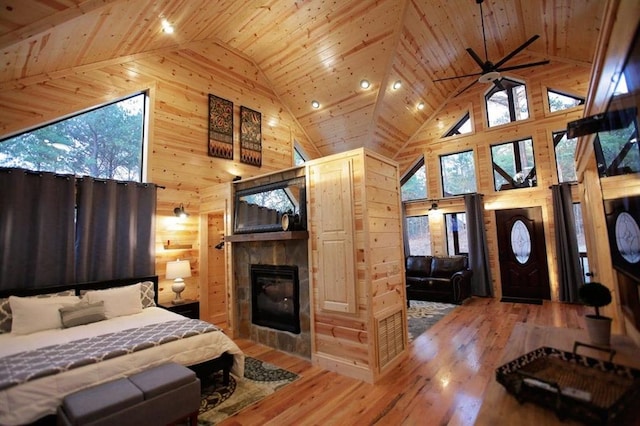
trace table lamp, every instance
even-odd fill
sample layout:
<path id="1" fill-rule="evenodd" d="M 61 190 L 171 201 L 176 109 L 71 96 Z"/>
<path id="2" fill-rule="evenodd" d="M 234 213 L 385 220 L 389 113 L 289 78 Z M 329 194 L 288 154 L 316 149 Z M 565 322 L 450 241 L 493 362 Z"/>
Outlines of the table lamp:
<path id="1" fill-rule="evenodd" d="M 166 271 L 166 279 L 174 279 L 174 282 L 171 287 L 176 296 L 172 302 L 172 304 L 179 304 L 184 303 L 184 299 L 181 298 L 181 293 L 185 288 L 186 286 L 183 278 L 187 277 L 191 277 L 191 272 L 189 260 L 175 260 L 177 261 L 167 262 Z"/>

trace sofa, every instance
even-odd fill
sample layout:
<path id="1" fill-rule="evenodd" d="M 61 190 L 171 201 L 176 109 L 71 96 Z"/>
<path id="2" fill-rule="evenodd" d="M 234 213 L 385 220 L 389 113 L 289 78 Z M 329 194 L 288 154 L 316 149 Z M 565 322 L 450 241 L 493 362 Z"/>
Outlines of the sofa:
<path id="1" fill-rule="evenodd" d="M 468 267 L 468 258 L 464 256 L 407 256 L 405 264 L 405 270 L 407 297 L 407 303 L 411 300 L 433 301 L 460 304 L 471 295 L 471 280 L 472 272 Z"/>

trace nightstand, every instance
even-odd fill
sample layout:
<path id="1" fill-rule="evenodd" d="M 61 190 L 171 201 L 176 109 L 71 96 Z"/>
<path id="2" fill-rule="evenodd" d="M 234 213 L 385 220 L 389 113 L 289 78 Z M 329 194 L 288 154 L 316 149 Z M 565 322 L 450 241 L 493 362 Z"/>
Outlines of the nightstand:
<path id="1" fill-rule="evenodd" d="M 199 300 L 193 300 L 185 299 L 185 302 L 181 304 L 172 304 L 171 302 L 159 304 L 161 307 L 184 316 L 195 319 L 199 319 L 200 316 L 199 311 Z"/>

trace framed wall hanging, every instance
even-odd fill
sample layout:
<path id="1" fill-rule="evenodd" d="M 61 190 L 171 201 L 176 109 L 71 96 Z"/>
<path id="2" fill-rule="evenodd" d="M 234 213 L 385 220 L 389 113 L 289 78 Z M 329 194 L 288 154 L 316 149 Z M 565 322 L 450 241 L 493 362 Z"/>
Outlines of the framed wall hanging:
<path id="1" fill-rule="evenodd" d="M 241 106 L 240 111 L 240 161 L 244 163 L 256 166 L 261 167 L 262 159 L 261 130 L 261 113 L 243 106 Z"/>
<path id="2" fill-rule="evenodd" d="M 226 159 L 233 159 L 233 102 L 224 99 L 211 94 L 209 94 L 209 122 L 208 145 L 208 154 L 211 156 Z"/>

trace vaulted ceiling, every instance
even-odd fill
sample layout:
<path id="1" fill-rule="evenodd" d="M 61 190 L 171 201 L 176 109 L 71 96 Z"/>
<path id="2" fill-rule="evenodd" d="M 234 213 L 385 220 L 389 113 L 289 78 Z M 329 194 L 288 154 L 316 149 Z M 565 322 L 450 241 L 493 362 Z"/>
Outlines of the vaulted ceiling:
<path id="1" fill-rule="evenodd" d="M 478 77 L 433 82 L 438 78 L 480 72 L 479 66 L 465 49 L 470 47 L 485 61 L 480 9 L 475 0 L 307 0 L 2 0 L 0 14 L 0 47 L 3 61 L 0 70 L 0 87 L 13 87 L 51 75 L 62 76 L 79 68 L 130 60 L 138 56 L 205 40 L 223 45 L 249 58 L 261 71 L 283 103 L 297 120 L 321 154 L 326 155 L 364 146 L 392 158 L 439 109 L 448 100 Z M 605 1 L 600 0 L 485 0 L 483 6 L 488 60 L 498 61 L 537 33 L 540 37 L 505 65 L 545 60 L 590 66 L 594 53 Z M 165 19 L 176 28 L 171 36 L 161 30 L 161 19 Z M 358 86 L 362 79 L 370 80 L 372 87 L 365 91 Z M 393 90 L 390 85 L 400 79 L 401 89 Z M 321 108 L 312 109 L 311 100 L 320 102 Z M 424 110 L 415 108 L 419 102 L 424 102 Z"/>

